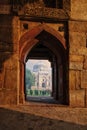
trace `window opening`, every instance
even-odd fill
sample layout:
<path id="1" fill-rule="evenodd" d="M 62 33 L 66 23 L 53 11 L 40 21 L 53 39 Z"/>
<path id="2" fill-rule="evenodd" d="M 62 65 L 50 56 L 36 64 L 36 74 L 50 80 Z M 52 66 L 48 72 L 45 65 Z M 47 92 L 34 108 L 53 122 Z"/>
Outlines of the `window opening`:
<path id="1" fill-rule="evenodd" d="M 26 68 L 25 76 L 26 94 L 26 100 L 28 100 L 32 98 L 33 99 L 32 97 L 34 97 L 38 99 L 43 98 L 51 97 L 52 93 L 52 74 L 51 63 L 47 60 L 40 60 L 30 59 L 26 62 L 26 66 L 25 70 Z"/>

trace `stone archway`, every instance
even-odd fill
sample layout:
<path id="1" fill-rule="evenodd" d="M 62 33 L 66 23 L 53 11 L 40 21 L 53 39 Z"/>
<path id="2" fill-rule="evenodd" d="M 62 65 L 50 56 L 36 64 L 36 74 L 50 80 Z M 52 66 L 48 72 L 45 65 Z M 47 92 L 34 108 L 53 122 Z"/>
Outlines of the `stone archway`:
<path id="1" fill-rule="evenodd" d="M 24 86 L 24 82 L 25 68 L 24 70 L 25 62 L 26 58 L 28 54 L 29 54 L 33 47 L 39 43 L 44 43 L 42 44 L 48 48 L 48 49 L 52 51 L 52 52 L 55 56 L 52 61 L 54 77 L 53 75 L 53 81 L 56 77 L 56 81 L 54 81 L 54 94 L 53 95 L 56 99 L 60 97 L 60 102 L 65 103 L 67 103 L 68 99 L 67 93 L 68 89 L 68 86 L 66 84 L 66 48 L 65 39 L 56 31 L 48 26 L 44 24 L 41 24 L 31 30 L 27 32 L 21 37 L 20 42 L 20 49 L 19 47 L 20 53 L 19 52 L 20 60 L 20 72 L 19 77 L 20 81 L 19 92 L 19 102 L 22 103 L 25 101 Z M 58 92 L 63 94 L 61 99 L 61 94 L 57 95 Z"/>

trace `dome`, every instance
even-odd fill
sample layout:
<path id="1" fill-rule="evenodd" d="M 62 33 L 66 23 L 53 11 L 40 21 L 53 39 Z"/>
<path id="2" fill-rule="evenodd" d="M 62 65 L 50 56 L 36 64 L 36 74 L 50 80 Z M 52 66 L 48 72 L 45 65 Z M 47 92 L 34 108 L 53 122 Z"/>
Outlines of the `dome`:
<path id="1" fill-rule="evenodd" d="M 41 62 L 39 62 L 33 66 L 33 72 L 44 71 L 46 71 L 48 69 L 47 65 Z"/>

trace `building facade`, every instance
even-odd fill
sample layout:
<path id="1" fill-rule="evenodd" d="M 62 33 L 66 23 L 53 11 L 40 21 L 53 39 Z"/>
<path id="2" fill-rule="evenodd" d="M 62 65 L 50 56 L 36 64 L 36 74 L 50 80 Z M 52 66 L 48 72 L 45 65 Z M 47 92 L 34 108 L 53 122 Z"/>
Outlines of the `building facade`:
<path id="1" fill-rule="evenodd" d="M 33 73 L 35 77 L 35 89 L 40 90 L 50 90 L 51 92 L 52 88 L 52 78 L 51 69 L 49 68 L 48 67 L 46 64 L 42 63 L 39 63 L 39 62 L 33 66 Z M 32 90 L 32 87 L 31 88 Z M 34 90 L 34 87 L 33 88 Z"/>
<path id="2" fill-rule="evenodd" d="M 53 97 L 61 103 L 76 107 L 87 107 L 87 4 L 86 0 L 29 0 L 5 0 L 0 3 L 0 105 L 11 104 L 20 104 L 25 102 L 25 90 L 24 92 L 25 85 L 24 81 L 25 77 L 25 68 L 26 60 L 30 58 L 33 59 L 33 58 L 38 59 L 38 58 L 42 59 L 46 59 L 51 62 L 52 70 L 52 78 L 53 82 L 52 85 Z"/>

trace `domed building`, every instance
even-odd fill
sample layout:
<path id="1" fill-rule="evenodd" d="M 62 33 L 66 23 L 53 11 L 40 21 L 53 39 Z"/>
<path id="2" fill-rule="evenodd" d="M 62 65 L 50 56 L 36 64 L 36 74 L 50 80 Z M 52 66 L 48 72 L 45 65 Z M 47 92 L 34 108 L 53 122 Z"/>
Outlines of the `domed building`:
<path id="1" fill-rule="evenodd" d="M 46 89 L 51 90 L 52 86 L 52 79 L 50 78 L 52 78 L 51 74 L 51 70 L 50 67 L 49 69 L 47 65 L 41 62 L 39 62 L 33 66 L 33 72 L 35 76 L 35 90 L 37 88 L 39 90 L 46 90 L 44 89 L 48 90 Z"/>
<path id="2" fill-rule="evenodd" d="M 39 62 L 33 66 L 33 72 L 42 71 L 47 71 L 49 69 L 46 64 L 42 63 L 43 62 Z"/>

